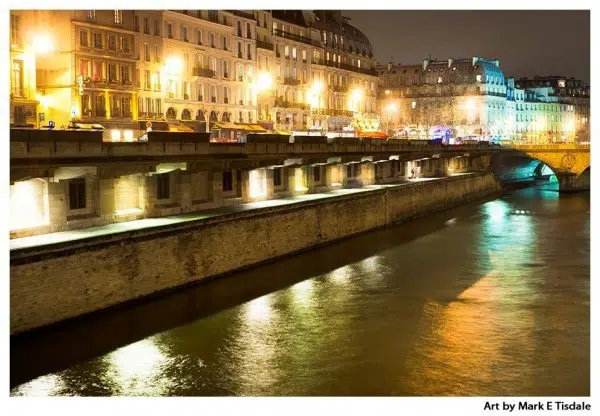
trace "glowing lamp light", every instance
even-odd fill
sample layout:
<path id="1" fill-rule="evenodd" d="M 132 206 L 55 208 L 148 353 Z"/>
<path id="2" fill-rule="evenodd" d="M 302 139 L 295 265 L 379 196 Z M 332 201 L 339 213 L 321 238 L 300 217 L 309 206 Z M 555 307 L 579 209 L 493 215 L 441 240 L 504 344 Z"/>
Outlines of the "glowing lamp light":
<path id="1" fill-rule="evenodd" d="M 53 105 L 54 101 L 53 97 L 49 96 L 43 96 L 39 94 L 36 94 L 36 100 L 39 101 L 41 106 L 45 107 L 49 107 Z"/>
<path id="2" fill-rule="evenodd" d="M 49 35 L 45 34 L 38 34 L 33 37 L 32 41 L 32 45 L 34 52 L 40 54 L 45 54 L 51 52 L 54 48 L 53 44 L 52 39 Z"/>
<path id="3" fill-rule="evenodd" d="M 472 99 L 468 99 L 465 104 L 465 108 L 470 111 L 476 110 L 475 109 L 475 101 Z"/>
<path id="4" fill-rule="evenodd" d="M 114 129 L 112 130 L 111 131 L 111 140 L 115 142 L 120 141 L 121 137 L 121 131 L 119 130 Z"/>
<path id="5" fill-rule="evenodd" d="M 362 96 L 363 93 L 361 89 L 356 89 L 352 91 L 352 98 L 355 100 L 359 100 L 363 97 Z"/>
<path id="6" fill-rule="evenodd" d="M 258 74 L 257 83 L 257 88 L 259 92 L 263 91 L 268 90 L 271 88 L 272 84 L 272 76 L 267 72 L 262 72 Z"/>
<path id="7" fill-rule="evenodd" d="M 395 103 L 392 103 L 387 106 L 387 111 L 393 113 L 391 112 L 395 112 L 397 111 L 397 107 Z"/>
<path id="8" fill-rule="evenodd" d="M 318 81 L 316 81 L 312 84 L 312 88 L 311 88 L 314 93 L 320 93 L 322 90 L 322 84 Z"/>
<path id="9" fill-rule="evenodd" d="M 176 75 L 180 74 L 183 68 L 183 64 L 181 58 L 175 56 L 171 56 L 166 59 L 165 68 L 166 68 L 166 72 L 170 75 Z"/>
<path id="10" fill-rule="evenodd" d="M 132 142 L 133 142 L 133 130 L 124 130 L 124 137 L 125 141 Z"/>

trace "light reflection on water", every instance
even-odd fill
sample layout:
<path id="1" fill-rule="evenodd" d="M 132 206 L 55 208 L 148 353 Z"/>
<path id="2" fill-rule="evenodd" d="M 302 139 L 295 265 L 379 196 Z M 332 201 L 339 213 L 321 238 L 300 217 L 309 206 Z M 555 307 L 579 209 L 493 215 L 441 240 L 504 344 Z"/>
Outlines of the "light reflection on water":
<path id="1" fill-rule="evenodd" d="M 589 194 L 563 196 L 537 189 L 523 189 L 441 219 L 439 228 L 356 260 L 355 255 L 367 246 L 412 232 L 410 227 L 421 227 L 436 216 L 338 243 L 355 260 L 271 293 L 117 349 L 112 352 L 58 372 L 37 378 L 14 388 L 11 395 L 523 395 L 589 395 Z M 319 262 L 335 249 L 326 247 L 297 256 L 303 262 Z M 301 272 L 292 268 L 285 271 L 292 274 Z M 270 266 L 264 266 L 265 280 Z"/>

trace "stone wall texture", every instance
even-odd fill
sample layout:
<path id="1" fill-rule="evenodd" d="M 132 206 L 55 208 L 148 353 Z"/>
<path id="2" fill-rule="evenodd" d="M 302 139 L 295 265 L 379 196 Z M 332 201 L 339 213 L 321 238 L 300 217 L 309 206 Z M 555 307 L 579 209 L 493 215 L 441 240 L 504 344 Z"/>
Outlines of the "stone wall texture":
<path id="1" fill-rule="evenodd" d="M 259 209 L 158 229 L 134 231 L 116 235 L 99 237 L 83 242 L 71 242 L 60 247 L 33 249 L 28 252 L 11 253 L 10 297 L 11 321 L 11 334 L 17 333 L 54 323 L 172 288 L 229 272 L 332 241 L 446 208 L 499 191 L 501 187 L 492 174 L 480 173 L 382 189 L 325 200 L 308 201 L 288 206 Z"/>

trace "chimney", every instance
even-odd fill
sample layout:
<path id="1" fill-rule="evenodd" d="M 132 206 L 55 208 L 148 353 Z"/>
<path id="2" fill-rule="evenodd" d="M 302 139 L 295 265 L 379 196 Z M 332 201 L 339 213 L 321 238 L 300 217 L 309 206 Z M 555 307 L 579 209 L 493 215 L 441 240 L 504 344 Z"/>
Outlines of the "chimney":
<path id="1" fill-rule="evenodd" d="M 423 59 L 423 71 L 426 70 L 429 64 L 429 60 L 425 59 L 424 61 Z"/>
<path id="2" fill-rule="evenodd" d="M 448 61 L 448 68 L 452 68 L 451 67 L 453 63 L 453 59 L 451 58 L 449 58 Z"/>

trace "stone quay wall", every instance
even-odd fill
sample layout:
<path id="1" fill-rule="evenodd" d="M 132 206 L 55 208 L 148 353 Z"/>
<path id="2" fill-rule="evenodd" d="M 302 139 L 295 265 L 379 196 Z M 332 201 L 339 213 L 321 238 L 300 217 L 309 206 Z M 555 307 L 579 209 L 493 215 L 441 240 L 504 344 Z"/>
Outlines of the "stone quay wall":
<path id="1" fill-rule="evenodd" d="M 10 319 L 11 335 L 55 323 L 163 291 L 220 275 L 398 222 L 452 207 L 500 191 L 500 185 L 491 173 L 475 173 L 346 195 L 329 199 L 308 201 L 290 205 L 257 209 L 181 224 L 103 236 L 58 245 L 11 251 L 10 295 Z"/>

